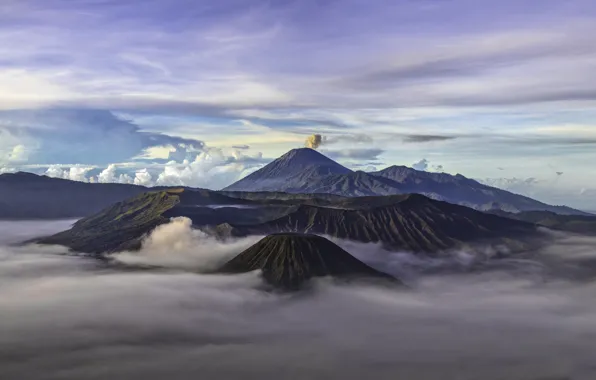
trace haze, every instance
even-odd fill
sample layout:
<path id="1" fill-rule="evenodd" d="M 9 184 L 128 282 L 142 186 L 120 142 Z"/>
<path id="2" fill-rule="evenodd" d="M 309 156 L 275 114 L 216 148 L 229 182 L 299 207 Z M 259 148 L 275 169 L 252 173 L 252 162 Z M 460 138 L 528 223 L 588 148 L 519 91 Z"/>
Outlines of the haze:
<path id="1" fill-rule="evenodd" d="M 258 291 L 260 280 L 257 273 L 235 276 L 202 275 L 182 270 L 178 260 L 171 270 L 135 271 L 76 256 L 55 255 L 63 250 L 58 247 L 0 247 L 0 366 L 6 379 L 150 379 L 203 377 L 210 378 L 283 378 L 340 379 L 379 378 L 522 380 L 557 379 L 589 380 L 596 376 L 593 358 L 596 353 L 596 295 L 593 283 L 577 279 L 578 261 L 594 262 L 594 238 L 576 239 L 562 236 L 559 245 L 554 245 L 533 260 L 507 260 L 471 275 L 462 273 L 466 261 L 457 260 L 458 270 L 431 275 L 420 275 L 431 263 L 413 259 L 405 254 L 395 254 L 390 261 L 409 270 L 410 290 L 397 291 L 380 287 L 337 285 L 322 280 L 307 294 L 290 295 Z M 4 242 L 49 231 L 48 223 L 0 222 L 0 240 Z M 375 247 L 345 243 L 347 247 L 364 259 Z M 206 256 L 194 253 L 186 258 L 187 267 L 201 268 Z M 201 236 L 186 236 L 203 246 L 202 250 L 220 249 Z M 166 241 L 154 234 L 149 248 L 155 253 L 157 241 Z M 191 231 L 177 226 L 178 239 Z M 56 231 L 64 227 L 64 221 L 50 224 Z M 155 255 L 143 249 L 137 256 Z M 596 274 L 583 272 L 585 280 Z M 184 256 L 183 247 L 179 247 L 179 257 Z M 396 266 L 388 264 L 385 269 L 389 271 Z M 562 273 L 554 267 L 566 267 Z"/>

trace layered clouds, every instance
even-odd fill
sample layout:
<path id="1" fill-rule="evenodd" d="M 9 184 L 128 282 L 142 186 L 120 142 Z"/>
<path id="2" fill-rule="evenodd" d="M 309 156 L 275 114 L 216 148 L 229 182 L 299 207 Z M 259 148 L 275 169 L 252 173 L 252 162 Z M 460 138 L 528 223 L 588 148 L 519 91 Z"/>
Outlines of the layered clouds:
<path id="1" fill-rule="evenodd" d="M 100 379 L 121 377 L 135 379 L 190 378 L 200 374 L 208 378 L 306 378 L 311 379 L 414 378 L 422 380 L 463 379 L 593 379 L 596 375 L 593 363 L 596 305 L 594 282 L 594 239 L 561 236 L 559 242 L 534 255 L 533 260 L 517 258 L 498 260 L 483 267 L 470 267 L 464 251 L 454 259 L 455 271 L 447 259 L 431 260 L 401 253 L 390 254 L 377 246 L 345 243 L 344 248 L 369 264 L 410 274 L 408 290 L 355 284 L 341 285 L 319 280 L 309 292 L 294 295 L 260 291 L 259 273 L 229 276 L 199 274 L 203 270 L 243 249 L 247 241 L 236 241 L 227 245 L 193 234 L 180 219 L 155 231 L 135 257 L 121 255 L 118 265 L 70 255 L 62 247 L 8 246 L 15 241 L 67 228 L 69 222 L 1 222 L 0 229 L 0 365 L 3 379 Z M 139 265 L 145 270 L 131 270 L 130 265 Z M 146 265 L 160 266 L 150 270 Z"/>
<path id="2" fill-rule="evenodd" d="M 238 0 L 227 0 L 205 6 L 188 0 L 111 2 L 7 1 L 0 9 L 0 53 L 0 169 L 44 172 L 52 165 L 59 165 L 61 176 L 80 178 L 81 167 L 92 167 L 85 178 L 95 177 L 115 164 L 101 179 L 155 183 L 159 177 L 215 188 L 258 166 L 255 157 L 275 158 L 290 149 L 302 146 L 309 135 L 320 135 L 319 148 L 353 168 L 418 162 L 424 158 L 446 171 L 476 178 L 537 178 L 537 188 L 550 180 L 549 162 L 566 174 L 556 185 L 557 199 L 567 196 L 576 208 L 588 203 L 583 195 L 596 188 L 594 161 L 596 84 L 592 74 L 596 59 L 593 35 L 596 10 L 592 1 L 504 1 L 488 5 L 465 1 L 372 1 L 366 8 L 358 1 L 293 3 Z M 196 158 L 204 152 L 219 157 L 207 164 Z M 247 157 L 236 158 L 234 151 L 243 151 Z"/>

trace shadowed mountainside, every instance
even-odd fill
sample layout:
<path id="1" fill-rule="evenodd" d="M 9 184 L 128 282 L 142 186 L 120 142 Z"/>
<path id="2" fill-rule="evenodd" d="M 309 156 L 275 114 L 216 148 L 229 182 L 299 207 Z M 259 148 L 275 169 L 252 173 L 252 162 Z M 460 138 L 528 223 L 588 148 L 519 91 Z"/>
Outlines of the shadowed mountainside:
<path id="1" fill-rule="evenodd" d="M 234 236 L 261 235 L 283 232 L 312 233 L 363 242 L 380 242 L 390 249 L 430 253 L 456 247 L 468 242 L 490 241 L 508 245 L 515 250 L 537 233 L 534 225 L 476 211 L 472 209 L 430 199 L 424 196 L 415 194 L 384 197 L 341 198 L 323 207 L 291 200 L 286 203 L 268 204 L 232 198 L 214 192 L 179 189 L 159 192 L 150 192 L 116 204 L 95 215 L 79 220 L 70 230 L 36 240 L 41 243 L 65 245 L 76 251 L 95 253 L 111 252 L 126 249 L 139 249 L 142 237 L 158 225 L 168 222 L 170 218 L 183 216 L 191 219 L 194 227 L 222 238 Z"/>
<path id="2" fill-rule="evenodd" d="M 0 219 L 54 219 L 80 217 L 93 214 L 112 204 L 148 191 L 146 187 L 134 185 L 120 184 L 86 183 L 42 176 L 24 172 L 8 173 L 0 175 Z"/>
<path id="3" fill-rule="evenodd" d="M 84 218 L 75 223 L 72 228 L 54 235 L 35 240 L 42 244 L 55 244 L 64 245 L 76 251 L 91 253 L 101 253 L 140 248 L 142 237 L 159 225 L 169 222 L 170 218 L 181 216 L 189 217 L 195 226 L 213 225 L 231 221 L 256 223 L 264 220 L 260 216 L 272 212 L 274 217 L 281 215 L 277 207 L 273 210 L 268 208 L 258 209 L 258 213 L 248 209 L 238 213 L 238 207 L 250 207 L 250 201 L 232 198 L 207 190 L 190 191 L 183 189 L 172 189 L 165 191 L 144 193 L 130 199 L 119 202 L 90 217 Z"/>
<path id="4" fill-rule="evenodd" d="M 372 278 L 396 281 L 393 277 L 378 271 L 363 263 L 335 244 L 320 236 L 308 234 L 283 233 L 269 235 L 244 251 L 224 265 L 219 271 L 223 273 L 241 273 L 261 270 L 263 278 L 270 284 L 276 287 L 288 290 L 293 290 L 298 288 L 311 278 L 329 276 L 344 279 Z"/>
<path id="5" fill-rule="evenodd" d="M 380 196 L 415 193 L 422 194 L 434 199 L 462 205 L 485 211 L 497 208 L 510 212 L 538 210 L 567 214 L 590 215 L 584 212 L 563 206 L 553 206 L 519 195 L 485 185 L 460 175 L 424 172 L 401 166 L 393 166 L 377 172 L 369 173 L 359 171 L 353 172 L 318 152 L 308 148 L 292 150 L 259 170 L 221 191 L 221 195 L 252 201 L 263 204 L 295 204 L 304 203 L 321 206 L 330 205 L 344 197 Z M 172 187 L 158 187 L 150 188 L 129 184 L 84 183 L 20 172 L 0 174 L 0 219 L 49 219 L 74 218 L 92 215 L 115 203 L 148 191 L 168 190 Z M 204 191 L 202 189 L 184 188 L 188 190 Z"/>
<path id="6" fill-rule="evenodd" d="M 304 190 L 304 184 L 313 178 L 323 177 L 329 175 L 348 174 L 352 171 L 318 152 L 312 149 L 306 148 L 291 150 L 277 159 L 235 183 L 222 190 L 229 191 L 249 191 L 253 192 L 262 191 L 277 191 L 295 193 L 310 193 L 314 191 Z"/>
<path id="7" fill-rule="evenodd" d="M 369 173 L 358 171 L 354 172 L 338 164 L 320 153 L 308 148 L 294 149 L 262 168 L 224 189 L 226 191 L 238 191 L 251 192 L 258 191 L 300 193 L 324 193 L 350 197 L 361 196 L 378 196 L 415 193 L 422 194 L 434 199 L 462 205 L 484 211 L 492 209 L 496 203 L 505 211 L 514 212 L 532 210 L 545 210 L 565 214 L 586 215 L 584 212 L 563 206 L 552 206 L 527 197 L 485 185 L 458 174 L 454 176 L 446 173 L 431 173 L 402 166 L 392 166 L 380 171 Z"/>
<path id="8" fill-rule="evenodd" d="M 523 242 L 537 234 L 536 228 L 531 224 L 484 213 L 469 208 L 431 199 L 416 193 L 394 197 L 365 197 L 360 205 L 355 197 L 351 209 L 322 207 L 303 205 L 293 212 L 274 220 L 259 224 L 247 225 L 226 225 L 218 226 L 218 230 L 221 235 L 242 236 L 267 234 L 277 232 L 290 232 L 311 233 L 364 242 L 380 242 L 390 249 L 432 253 L 460 246 L 466 243 L 485 241 L 506 245 L 513 249 L 525 247 Z M 350 207 L 347 203 L 341 207 Z"/>
<path id="9" fill-rule="evenodd" d="M 418 193 L 426 195 L 434 199 L 441 200 L 474 208 L 484 211 L 490 210 L 496 207 L 508 212 L 515 212 L 529 210 L 546 210 L 562 214 L 587 214 L 581 211 L 564 206 L 552 206 L 518 194 L 479 183 L 460 174 L 452 175 L 445 173 L 436 173 L 421 171 L 403 166 L 393 166 L 370 174 L 388 179 L 397 183 L 401 192 L 408 193 Z"/>
<path id="10" fill-rule="evenodd" d="M 562 215 L 546 211 L 529 211 L 518 213 L 509 213 L 499 210 L 492 210 L 490 213 L 504 217 L 536 224 L 556 230 L 587 235 L 596 235 L 596 216 L 570 215 Z"/>

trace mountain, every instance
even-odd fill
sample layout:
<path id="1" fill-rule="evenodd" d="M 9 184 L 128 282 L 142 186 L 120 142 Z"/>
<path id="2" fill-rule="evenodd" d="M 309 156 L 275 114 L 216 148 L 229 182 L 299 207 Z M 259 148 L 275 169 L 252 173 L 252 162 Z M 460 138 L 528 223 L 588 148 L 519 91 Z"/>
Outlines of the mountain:
<path id="1" fill-rule="evenodd" d="M 269 235 L 244 251 L 224 265 L 219 271 L 225 273 L 241 273 L 261 270 L 263 278 L 270 284 L 276 287 L 291 290 L 297 289 L 311 278 L 328 276 L 349 279 L 362 278 L 395 279 L 366 265 L 332 242 L 320 236 L 307 234 L 283 233 Z"/>
<path id="2" fill-rule="evenodd" d="M 469 208 L 431 199 L 417 194 L 374 197 L 340 198 L 333 200 L 321 200 L 315 197 L 268 202 L 262 199 L 255 201 L 232 198 L 213 191 L 194 191 L 186 189 L 173 189 L 165 191 L 145 193 L 125 201 L 119 202 L 97 214 L 80 220 L 69 230 L 36 240 L 38 243 L 65 245 L 76 251 L 94 253 L 94 254 L 139 248 L 143 237 L 158 225 L 166 223 L 173 217 L 189 217 L 194 227 L 221 238 L 288 232 L 311 233 L 364 242 L 377 242 L 392 250 L 404 250 L 413 252 L 436 253 L 470 243 L 485 242 L 505 244 L 513 250 L 523 247 L 537 232 L 534 225 L 480 212 Z"/>
<path id="3" fill-rule="evenodd" d="M 292 149 L 282 156 L 260 169 L 237 182 L 223 189 L 225 191 L 277 191 L 295 193 L 307 193 L 312 191 L 304 191 L 303 185 L 314 178 L 318 178 L 330 175 L 339 175 L 352 173 L 351 171 L 313 149 L 308 148 Z"/>
<path id="4" fill-rule="evenodd" d="M 531 224 L 500 217 L 474 210 L 470 208 L 434 200 L 418 194 L 411 194 L 403 196 L 360 198 L 355 198 L 351 208 L 342 208 L 340 203 L 335 207 L 323 207 L 304 205 L 282 217 L 259 224 L 239 225 L 228 224 L 218 227 L 221 236 L 235 236 L 260 235 L 278 232 L 293 232 L 318 234 L 368 243 L 381 243 L 390 250 L 404 250 L 412 252 L 437 253 L 449 249 L 463 246 L 468 243 L 490 242 L 492 244 L 504 244 L 513 249 L 525 248 L 525 243 L 530 238 L 537 236 L 536 228 Z M 358 204 L 361 198 L 365 204 Z M 347 204 L 343 203 L 343 207 L 351 207 Z"/>
<path id="5" fill-rule="evenodd" d="M 124 184 L 112 184 L 86 183 L 36 175 L 31 173 L 20 172 L 16 173 L 6 173 L 0 175 L 0 219 L 52 219 L 80 217 L 95 213 L 114 203 L 147 191 L 147 187 Z"/>
<path id="6" fill-rule="evenodd" d="M 259 170 L 224 189 L 224 191 L 256 191 L 302 193 L 324 193 L 349 197 L 360 196 L 377 196 L 416 193 L 422 194 L 434 199 L 441 200 L 485 211 L 498 207 L 505 211 L 514 212 L 537 210 L 566 214 L 588 215 L 587 213 L 564 206 L 552 206 L 527 197 L 485 185 L 459 174 L 435 173 L 420 171 L 403 166 L 392 166 L 380 171 L 368 173 L 360 171 L 351 171 L 312 149 L 305 148 L 292 150 Z"/>
<path id="7" fill-rule="evenodd" d="M 543 210 L 563 214 L 587 214 L 581 211 L 564 206 L 552 206 L 535 200 L 531 198 L 479 183 L 460 174 L 452 175 L 445 173 L 434 173 L 417 170 L 403 166 L 393 166 L 371 174 L 389 179 L 399 184 L 400 190 L 407 193 L 414 192 L 426 195 L 432 198 L 466 206 L 486 211 L 496 208 L 509 212 L 516 212 L 532 210 Z"/>
<path id="8" fill-rule="evenodd" d="M 199 190 L 171 189 L 166 191 L 148 192 L 115 204 L 94 215 L 82 219 L 76 222 L 71 229 L 51 236 L 36 239 L 35 242 L 42 244 L 56 244 L 66 246 L 76 251 L 95 254 L 140 248 L 142 238 L 153 229 L 159 225 L 169 222 L 170 218 L 182 216 L 190 218 L 195 226 L 214 225 L 221 223 L 227 223 L 233 220 L 239 223 L 246 222 L 258 223 L 264 219 L 259 219 L 259 215 L 269 212 L 268 208 L 259 209 L 259 214 L 254 214 L 247 210 L 243 212 L 238 212 L 238 207 L 249 207 L 250 201 L 232 198 L 207 190 Z M 281 213 L 275 213 L 276 207 L 273 216 L 277 216 Z"/>
<path id="9" fill-rule="evenodd" d="M 547 211 L 528 211 L 517 213 L 508 213 L 501 210 L 491 210 L 490 212 L 494 214 L 516 220 L 524 221 L 557 230 L 587 235 L 596 235 L 596 216 L 574 215 L 563 215 Z"/>
<path id="10" fill-rule="evenodd" d="M 563 206 L 553 206 L 513 193 L 485 185 L 461 175 L 424 172 L 401 166 L 393 166 L 377 172 L 369 173 L 349 170 L 313 149 L 303 148 L 292 150 L 259 170 L 221 191 L 211 193 L 270 205 L 277 204 L 295 204 L 304 203 L 321 206 L 328 205 L 347 197 L 378 196 L 418 193 L 434 199 L 462 205 L 485 211 L 499 209 L 509 212 L 532 211 L 548 211 L 560 214 L 591 215 L 584 212 Z M 149 188 L 132 184 L 86 183 L 20 172 L 0 175 L 0 219 L 44 219 L 77 218 L 94 214 L 115 203 L 148 191 L 158 191 L 171 189 L 167 187 Z M 201 189 L 184 188 L 188 190 L 203 191 Z"/>

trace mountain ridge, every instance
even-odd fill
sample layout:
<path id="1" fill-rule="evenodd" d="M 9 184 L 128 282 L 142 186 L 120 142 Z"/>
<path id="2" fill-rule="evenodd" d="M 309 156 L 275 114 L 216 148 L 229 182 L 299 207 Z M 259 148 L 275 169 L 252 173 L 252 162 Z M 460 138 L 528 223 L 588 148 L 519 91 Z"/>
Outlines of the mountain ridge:
<path id="1" fill-rule="evenodd" d="M 486 185 L 460 174 L 432 173 L 396 165 L 374 172 L 352 171 L 313 149 L 302 148 L 291 150 L 262 168 L 220 191 L 208 190 L 240 199 L 254 200 L 261 198 L 270 203 L 275 196 L 281 203 L 302 198 L 313 201 L 313 195 L 328 202 L 339 197 L 386 196 L 413 193 L 423 194 L 431 198 L 486 211 L 498 208 L 506 212 L 549 211 L 564 215 L 593 215 L 567 206 L 549 205 L 528 197 Z M 44 176 L 23 172 L 0 174 L 0 219 L 47 219 L 76 218 L 91 215 L 115 203 L 145 192 L 165 190 L 172 187 L 162 186 L 150 188 L 132 184 L 100 183 L 88 183 Z M 202 190 L 197 188 L 184 187 L 190 190 Z"/>
<path id="2" fill-rule="evenodd" d="M 376 204 L 363 208 L 337 208 L 306 205 L 300 205 L 296 210 L 276 219 L 257 224 L 240 226 L 232 224 L 220 227 L 224 236 L 230 235 L 236 237 L 267 234 L 277 232 L 288 232 L 311 233 L 367 243 L 381 243 L 390 250 L 403 250 L 414 252 L 434 253 L 463 246 L 467 243 L 478 242 L 483 240 L 507 244 L 506 239 L 524 238 L 536 236 L 536 229 L 533 224 L 504 218 L 446 202 L 433 200 L 420 194 L 409 194 L 389 204 Z"/>
<path id="3" fill-rule="evenodd" d="M 294 200 L 290 202 L 269 204 L 262 201 L 239 200 L 208 191 L 199 192 L 183 189 L 145 193 L 115 204 L 98 213 L 80 220 L 70 229 L 51 236 L 37 239 L 37 243 L 64 245 L 76 251 L 97 254 L 122 250 L 134 250 L 140 248 L 142 240 L 151 230 L 175 217 L 186 217 L 191 219 L 193 227 L 222 239 L 237 237 L 295 232 L 324 235 L 366 243 L 380 243 L 388 249 L 427 253 L 435 253 L 484 240 L 509 245 L 513 251 L 537 234 L 536 227 L 532 224 L 481 212 L 465 207 L 431 199 L 419 194 L 398 195 L 382 197 L 343 198 L 321 202 L 313 199 Z M 220 205 L 215 208 L 209 206 L 214 200 Z"/>
<path id="4" fill-rule="evenodd" d="M 224 191 L 279 191 L 293 193 L 326 193 L 349 197 L 360 196 L 391 195 L 409 193 L 419 193 L 434 199 L 441 200 L 485 211 L 492 209 L 496 203 L 505 211 L 514 212 L 537 210 L 542 211 L 550 211 L 562 214 L 570 214 L 587 215 L 588 213 L 565 206 L 550 205 L 519 194 L 488 186 L 460 174 L 432 173 L 402 166 L 394 165 L 379 171 L 373 172 L 352 171 L 336 163 L 336 167 L 330 163 L 334 161 L 311 149 L 303 148 L 293 150 L 224 189 Z M 292 167 L 285 164 L 296 156 L 300 156 L 300 166 Z M 322 160 L 324 156 L 325 167 L 343 168 L 339 170 L 320 170 L 318 164 Z M 284 168 L 283 175 L 276 178 L 278 166 Z M 301 170 L 304 166 L 309 170 Z M 311 157 L 316 158 L 309 162 Z"/>

